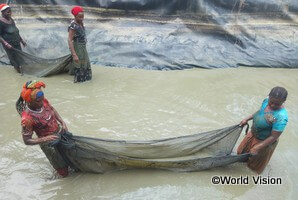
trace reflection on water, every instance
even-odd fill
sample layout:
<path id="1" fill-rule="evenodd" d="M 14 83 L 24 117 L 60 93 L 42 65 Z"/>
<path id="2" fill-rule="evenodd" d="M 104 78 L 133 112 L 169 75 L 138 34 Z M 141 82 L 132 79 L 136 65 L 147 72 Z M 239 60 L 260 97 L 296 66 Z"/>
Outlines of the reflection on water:
<path id="1" fill-rule="evenodd" d="M 72 84 L 72 76 L 64 75 L 40 79 L 46 83 L 45 94 L 48 99 L 64 119 L 70 131 L 78 135 L 114 139 L 137 140 L 157 139 L 184 135 L 221 128 L 239 123 L 241 119 L 256 111 L 272 87 L 279 85 L 286 87 L 290 93 L 286 105 L 290 118 L 287 130 L 282 134 L 278 147 L 263 175 L 282 178 L 282 185 L 276 186 L 258 185 L 238 186 L 220 186 L 212 185 L 211 180 L 212 175 L 228 175 L 236 177 L 243 175 L 255 175 L 241 163 L 200 172 L 186 173 L 177 173 L 158 170 L 131 170 L 111 173 L 102 175 L 94 174 L 73 173 L 70 177 L 63 179 L 55 179 L 53 170 L 38 146 L 25 146 L 21 138 L 20 118 L 15 110 L 15 102 L 25 81 L 35 77 L 21 76 L 9 67 L 0 67 L 0 78 L 2 86 L 2 93 L 0 99 L 0 156 L 0 193 L 1 199 L 144 199 L 248 199 L 293 199 L 298 195 L 297 191 L 293 191 L 298 185 L 295 181 L 298 177 L 297 138 L 295 132 L 298 122 L 298 93 L 296 88 L 298 81 L 298 70 L 280 69 L 245 68 L 208 70 L 196 69 L 181 71 L 149 71 L 130 69 L 93 67 L 94 79 L 90 82 L 79 84 Z"/>

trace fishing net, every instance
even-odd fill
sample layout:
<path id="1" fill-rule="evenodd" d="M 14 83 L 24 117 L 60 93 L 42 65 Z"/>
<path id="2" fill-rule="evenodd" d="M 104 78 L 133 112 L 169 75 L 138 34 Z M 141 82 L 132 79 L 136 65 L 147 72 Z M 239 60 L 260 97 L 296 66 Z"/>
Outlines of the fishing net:
<path id="1" fill-rule="evenodd" d="M 68 133 L 61 135 L 61 139 L 55 144 L 60 153 L 69 164 L 73 168 L 84 172 L 101 173 L 118 170 L 133 169 L 138 168 L 161 169 L 182 172 L 198 171 L 226 165 L 247 160 L 249 154 L 235 155 L 231 154 L 237 140 L 243 128 L 236 125 L 221 129 L 185 136 L 159 140 L 139 141 L 111 140 L 77 136 Z"/>
<path id="2" fill-rule="evenodd" d="M 40 57 L 34 55 L 38 55 L 38 53 L 31 51 L 32 54 L 26 53 L 28 52 L 21 51 L 17 49 L 12 49 L 15 53 L 15 60 L 20 66 L 20 70 L 22 74 L 31 75 L 39 77 L 44 77 L 68 72 L 68 73 L 72 74 L 71 64 L 72 62 L 72 57 L 71 55 L 67 55 L 62 57 L 51 59 L 40 58 Z"/>
<path id="3" fill-rule="evenodd" d="M 248 160 L 249 154 L 233 155 L 232 152 L 243 128 L 238 125 L 234 125 L 226 128 L 184 136 L 158 140 L 138 141 L 114 140 L 77 136 L 70 133 L 59 134 L 60 139 L 51 143 L 58 151 L 70 167 L 83 172 L 102 173 L 119 170 L 139 168 L 162 169 L 183 172 L 187 172 L 203 170 Z M 25 107 L 25 103 L 20 96 L 16 104 L 17 111 L 20 115 Z"/>

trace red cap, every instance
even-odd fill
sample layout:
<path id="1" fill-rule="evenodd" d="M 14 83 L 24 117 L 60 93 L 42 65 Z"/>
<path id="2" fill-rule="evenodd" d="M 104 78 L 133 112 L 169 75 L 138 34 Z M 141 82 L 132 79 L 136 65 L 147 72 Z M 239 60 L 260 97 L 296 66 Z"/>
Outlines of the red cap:
<path id="1" fill-rule="evenodd" d="M 0 11 L 4 11 L 5 9 L 10 8 L 10 6 L 6 4 L 0 4 Z"/>
<path id="2" fill-rule="evenodd" d="M 83 12 L 83 8 L 79 6 L 76 6 L 72 8 L 71 13 L 75 16 L 77 16 L 79 12 Z"/>

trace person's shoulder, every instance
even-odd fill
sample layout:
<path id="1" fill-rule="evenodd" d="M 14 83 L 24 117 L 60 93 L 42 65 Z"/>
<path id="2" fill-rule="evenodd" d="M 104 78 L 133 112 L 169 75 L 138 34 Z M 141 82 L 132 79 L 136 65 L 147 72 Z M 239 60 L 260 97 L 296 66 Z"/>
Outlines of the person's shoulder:
<path id="1" fill-rule="evenodd" d="M 26 108 L 22 111 L 21 115 L 21 119 L 22 118 L 26 117 L 31 115 L 29 114 L 27 109 Z"/>
<path id="2" fill-rule="evenodd" d="M 8 20 L 0 16 L 0 25 L 4 26 L 15 25 L 15 22 L 11 17 L 10 20 Z"/>
<path id="3" fill-rule="evenodd" d="M 44 97 L 43 105 L 45 109 L 53 109 L 53 108 L 50 102 L 45 98 Z"/>
<path id="4" fill-rule="evenodd" d="M 263 101 L 262 103 L 265 104 L 263 103 L 268 103 L 269 99 L 269 97 L 266 97 Z"/>
<path id="5" fill-rule="evenodd" d="M 1 27 L 5 26 L 6 22 L 5 24 L 0 18 L 0 27 L 3 28 Z"/>
<path id="6" fill-rule="evenodd" d="M 262 102 L 261 106 L 261 110 L 266 108 L 266 107 L 268 104 L 268 99 L 270 98 L 266 97 Z"/>
<path id="7" fill-rule="evenodd" d="M 15 26 L 15 20 L 14 22 L 13 18 L 10 18 L 11 24 L 14 24 Z"/>
<path id="8" fill-rule="evenodd" d="M 286 117 L 288 117 L 288 112 L 286 108 L 284 107 L 279 110 L 279 115 Z"/>
<path id="9" fill-rule="evenodd" d="M 44 97 L 43 104 L 46 105 L 50 105 L 49 101 L 45 98 Z"/>
<path id="10" fill-rule="evenodd" d="M 284 108 L 282 108 L 275 112 L 274 116 L 277 120 L 278 121 L 284 121 L 284 120 L 288 121 L 288 113 L 286 109 L 287 108 L 282 107 Z"/>
<path id="11" fill-rule="evenodd" d="M 77 25 L 75 21 L 73 19 L 70 23 L 70 24 L 68 28 L 73 30 L 76 29 Z"/>
<path id="12" fill-rule="evenodd" d="M 26 108 L 22 113 L 21 116 L 21 125 L 27 127 L 32 127 L 33 125 L 33 119 L 29 112 L 28 112 Z"/>

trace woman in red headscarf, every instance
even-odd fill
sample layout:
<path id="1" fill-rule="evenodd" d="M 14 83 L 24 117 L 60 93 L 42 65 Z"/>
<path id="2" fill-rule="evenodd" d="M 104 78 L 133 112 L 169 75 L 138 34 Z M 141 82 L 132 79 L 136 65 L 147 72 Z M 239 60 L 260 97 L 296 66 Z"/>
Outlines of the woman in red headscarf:
<path id="1" fill-rule="evenodd" d="M 83 8 L 79 6 L 76 6 L 72 8 L 71 13 L 73 14 L 74 18 L 71 22 L 68 28 L 69 35 L 68 36 L 68 42 L 69 46 L 73 59 L 73 68 L 69 71 L 74 74 L 74 82 L 82 82 L 93 79 L 92 78 L 92 74 L 91 67 L 87 50 L 86 49 L 86 42 L 87 42 L 84 24 L 83 23 L 84 15 Z"/>
<path id="2" fill-rule="evenodd" d="M 64 133 L 68 131 L 67 126 L 58 113 L 51 105 L 45 97 L 43 91 L 40 89 L 46 85 L 42 82 L 36 81 L 27 81 L 23 86 L 20 99 L 21 99 L 25 102 L 24 105 L 23 110 L 21 113 L 22 136 L 25 144 L 28 145 L 34 145 L 39 144 L 41 148 L 52 165 L 62 177 L 68 176 L 68 166 L 62 157 L 59 153 L 56 148 L 49 146 L 50 142 L 59 139 L 58 135 Z M 38 138 L 32 138 L 34 131 Z"/>
<path id="3" fill-rule="evenodd" d="M 21 72 L 20 67 L 21 61 L 17 54 L 16 54 L 14 49 L 22 50 L 21 47 L 21 43 L 23 46 L 27 46 L 24 40 L 20 36 L 18 28 L 16 26 L 14 21 L 11 17 L 12 11 L 11 13 L 11 8 L 6 4 L 0 4 L 0 9 L 1 13 L 0 20 L 0 40 L 6 52 L 11 63 L 18 72 Z"/>

